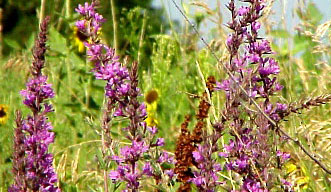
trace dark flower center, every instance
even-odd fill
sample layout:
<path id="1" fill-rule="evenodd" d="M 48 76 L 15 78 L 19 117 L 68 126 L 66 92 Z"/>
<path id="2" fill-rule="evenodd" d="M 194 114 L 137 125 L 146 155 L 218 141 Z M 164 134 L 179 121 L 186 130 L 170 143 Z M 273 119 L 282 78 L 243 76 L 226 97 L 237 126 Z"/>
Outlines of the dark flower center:
<path id="1" fill-rule="evenodd" d="M 88 36 L 85 35 L 85 34 L 78 30 L 76 33 L 77 38 L 81 41 L 83 42 L 87 40 Z"/>
<path id="2" fill-rule="evenodd" d="M 5 115 L 6 117 L 6 113 L 3 108 L 0 108 L 0 118 L 4 117 Z"/>
<path id="3" fill-rule="evenodd" d="M 146 102 L 150 104 L 157 100 L 158 98 L 158 94 L 156 90 L 152 90 L 148 92 L 145 97 Z"/>

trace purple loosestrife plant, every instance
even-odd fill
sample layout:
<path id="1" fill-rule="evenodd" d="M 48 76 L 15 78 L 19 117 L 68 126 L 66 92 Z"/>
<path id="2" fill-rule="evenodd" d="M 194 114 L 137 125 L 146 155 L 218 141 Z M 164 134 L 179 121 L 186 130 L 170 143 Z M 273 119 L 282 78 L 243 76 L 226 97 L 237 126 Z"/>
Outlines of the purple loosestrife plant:
<path id="1" fill-rule="evenodd" d="M 279 103 L 273 104 L 270 97 L 283 88 L 277 81 L 276 75 L 280 72 L 279 64 L 269 55 L 273 54 L 268 41 L 258 36 L 258 31 L 261 26 L 258 20 L 262 15 L 262 12 L 265 6 L 263 0 L 250 0 L 244 1 L 251 5 L 235 8 L 234 0 L 231 0 L 227 6 L 230 11 L 233 19 L 228 23 L 228 27 L 233 31 L 228 37 L 226 43 L 230 56 L 230 60 L 225 66 L 233 76 L 218 83 L 216 89 L 225 91 L 226 99 L 223 121 L 228 123 L 230 127 L 230 133 L 233 137 L 225 147 L 225 150 L 219 154 L 222 158 L 227 158 L 226 169 L 231 170 L 240 174 L 242 178 L 242 183 L 239 191 L 250 191 L 265 192 L 271 190 L 276 182 L 280 183 L 281 178 L 275 170 L 287 159 L 290 158 L 288 154 L 278 151 L 277 147 L 277 140 L 275 131 L 276 127 L 261 113 L 252 110 L 253 105 L 248 97 L 256 101 L 261 109 L 276 123 L 282 120 L 280 116 L 287 108 L 286 104 Z M 245 89 L 248 96 L 242 92 L 238 84 Z"/>
<path id="2" fill-rule="evenodd" d="M 204 144 L 199 144 L 196 151 L 192 152 L 193 157 L 197 165 L 198 170 L 193 172 L 194 176 L 193 178 L 189 180 L 191 182 L 195 184 L 199 191 L 204 192 L 212 192 L 216 191 L 217 186 L 218 186 L 223 183 L 221 181 L 220 183 L 217 173 L 218 172 L 222 170 L 221 164 L 217 163 L 215 158 L 213 157 L 213 153 L 217 152 L 218 148 L 217 147 L 217 142 L 221 135 L 215 132 L 202 143 Z"/>
<path id="3" fill-rule="evenodd" d="M 14 140 L 13 161 L 13 165 L 14 183 L 9 189 L 8 191 L 17 191 L 21 192 L 23 191 L 27 191 L 27 184 L 24 176 L 25 174 L 25 149 L 24 138 L 25 138 L 22 127 L 23 123 L 22 115 L 20 111 L 16 111 L 16 126 L 14 136 Z"/>
<path id="4" fill-rule="evenodd" d="M 192 152 L 192 155 L 194 160 L 193 164 L 196 166 L 197 170 L 193 172 L 193 177 L 188 180 L 188 181 L 193 183 L 197 187 L 199 191 L 206 192 L 212 192 L 217 191 L 218 187 L 223 183 L 219 181 L 218 173 L 222 170 L 221 164 L 216 161 L 217 153 L 219 150 L 218 146 L 218 142 L 221 137 L 223 133 L 224 128 L 222 124 L 218 123 L 214 123 L 212 133 L 211 131 L 210 135 L 206 128 L 206 124 L 205 120 L 208 116 L 209 109 L 211 105 L 208 98 L 212 97 L 212 93 L 213 93 L 216 82 L 215 77 L 211 76 L 207 79 L 206 85 L 209 94 L 205 91 L 202 95 L 201 100 L 199 106 L 199 110 L 196 116 L 198 120 L 197 126 L 203 128 L 199 131 L 195 128 L 194 133 L 202 132 L 198 134 L 202 141 L 195 145 L 196 150 Z"/>
<path id="5" fill-rule="evenodd" d="M 31 68 L 32 78 L 26 83 L 26 89 L 20 92 L 24 99 L 23 103 L 33 112 L 26 119 L 22 119 L 20 112 L 17 112 L 17 127 L 15 131 L 14 156 L 13 163 L 13 172 L 15 175 L 15 182 L 9 189 L 9 191 L 23 191 L 58 192 L 61 190 L 54 185 L 57 181 L 57 176 L 52 165 L 53 161 L 53 156 L 48 151 L 48 145 L 54 142 L 54 133 L 51 131 L 53 127 L 46 116 L 46 114 L 53 111 L 52 105 L 46 102 L 47 100 L 54 97 L 54 92 L 50 84 L 47 83 L 47 76 L 42 75 L 42 68 L 44 67 L 45 61 L 46 42 L 47 38 L 46 34 L 49 21 L 49 17 L 46 17 L 41 24 L 40 28 L 40 32 L 33 51 L 34 60 Z"/>
<path id="6" fill-rule="evenodd" d="M 139 102 L 137 97 L 141 95 L 138 85 L 138 67 L 137 62 L 133 62 L 130 71 L 119 62 L 119 57 L 115 55 L 115 50 L 100 42 L 99 36 L 102 24 L 105 20 L 102 15 L 98 14 L 95 8 L 97 4 L 95 0 L 90 4 L 85 2 L 84 6 L 79 5 L 76 11 L 84 17 L 83 20 L 76 21 L 76 25 L 80 31 L 88 37 L 88 41 L 84 43 L 87 49 L 87 55 L 90 61 L 94 63 L 94 67 L 92 70 L 96 78 L 106 81 L 105 91 L 106 103 L 106 109 L 104 113 L 103 124 L 104 133 L 110 133 L 108 125 L 111 118 L 108 114 L 114 111 L 112 116 L 117 117 L 119 116 L 128 118 L 130 121 L 129 126 L 123 129 L 126 134 L 125 137 L 130 141 L 130 145 L 124 146 L 119 150 L 120 155 L 116 155 L 116 151 L 109 145 L 106 147 L 110 147 L 112 152 L 112 160 L 116 162 L 118 166 L 116 170 L 110 171 L 109 177 L 114 181 L 125 182 L 127 190 L 134 191 L 139 191 L 140 185 L 140 180 L 144 177 L 159 177 L 150 161 L 146 162 L 143 155 L 151 152 L 151 150 L 164 145 L 164 139 L 154 137 L 157 131 L 156 127 L 148 127 L 144 121 L 146 117 L 146 108 L 144 104 Z M 160 163 L 172 163 L 172 158 L 165 152 L 161 153 L 157 153 L 155 162 Z M 170 176 L 172 171 L 167 171 Z"/>
<path id="7" fill-rule="evenodd" d="M 81 34 L 85 35 L 87 40 L 83 43 L 87 49 L 87 55 L 89 60 L 94 64 L 94 68 L 92 70 L 96 79 L 104 80 L 106 82 L 105 91 L 105 103 L 102 121 L 101 123 L 102 127 L 102 149 L 103 159 L 106 159 L 107 148 L 111 148 L 112 140 L 110 134 L 110 129 L 109 124 L 112 118 L 111 114 L 114 108 L 116 108 L 115 115 L 121 115 L 121 108 L 125 102 L 124 100 L 128 93 L 129 87 L 129 73 L 127 69 L 120 64 L 119 57 L 115 55 L 115 50 L 100 42 L 101 25 L 105 20 L 102 15 L 96 12 L 95 6 L 98 4 L 95 0 L 90 4 L 86 2 L 83 6 L 80 4 L 76 10 L 83 18 L 75 23 Z M 107 171 L 104 169 L 104 187 L 106 192 L 108 192 L 108 181 Z"/>

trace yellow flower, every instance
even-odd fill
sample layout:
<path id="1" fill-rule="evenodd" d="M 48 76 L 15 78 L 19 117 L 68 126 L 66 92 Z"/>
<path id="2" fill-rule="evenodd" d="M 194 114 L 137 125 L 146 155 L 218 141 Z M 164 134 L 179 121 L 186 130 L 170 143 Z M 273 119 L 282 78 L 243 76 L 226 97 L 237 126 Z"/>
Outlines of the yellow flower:
<path id="1" fill-rule="evenodd" d="M 73 35 L 74 47 L 75 45 L 78 49 L 78 52 L 83 53 L 85 49 L 85 46 L 83 42 L 87 40 L 88 37 L 79 31 L 77 27 L 74 27 L 73 31 Z"/>
<path id="2" fill-rule="evenodd" d="M 147 126 L 152 127 L 158 125 L 158 121 L 157 120 L 153 115 L 149 114 L 148 113 L 147 119 L 146 117 L 145 121 L 147 125 Z"/>
<path id="3" fill-rule="evenodd" d="M 0 104 L 0 124 L 5 124 L 8 118 L 8 106 L 4 104 Z"/>
<path id="4" fill-rule="evenodd" d="M 291 173 L 297 169 L 296 165 L 295 165 L 292 163 L 287 163 L 286 165 L 285 163 L 286 172 L 287 174 Z"/>
<path id="5" fill-rule="evenodd" d="M 158 125 L 158 121 L 156 117 L 157 105 L 158 95 L 158 91 L 157 91 L 153 89 L 149 91 L 148 91 L 145 96 L 145 99 L 147 107 L 147 119 L 146 117 L 145 121 L 147 124 L 147 126 L 154 126 Z"/>
<path id="6" fill-rule="evenodd" d="M 307 171 L 305 167 L 299 165 L 294 162 L 289 162 L 284 165 L 286 172 L 289 176 L 291 178 L 290 180 L 294 183 L 294 187 L 295 191 L 300 191 L 308 189 L 309 185 L 309 178 L 307 175 Z"/>
<path id="7" fill-rule="evenodd" d="M 299 188 L 306 189 L 308 188 L 309 177 L 305 176 L 306 177 L 301 177 L 297 178 L 296 184 L 299 186 L 301 187 Z"/>
<path id="8" fill-rule="evenodd" d="M 147 113 L 149 112 L 151 112 L 149 113 L 154 112 L 157 110 L 157 102 L 154 102 L 150 104 L 148 102 L 147 104 L 147 108 L 146 111 L 147 109 Z"/>

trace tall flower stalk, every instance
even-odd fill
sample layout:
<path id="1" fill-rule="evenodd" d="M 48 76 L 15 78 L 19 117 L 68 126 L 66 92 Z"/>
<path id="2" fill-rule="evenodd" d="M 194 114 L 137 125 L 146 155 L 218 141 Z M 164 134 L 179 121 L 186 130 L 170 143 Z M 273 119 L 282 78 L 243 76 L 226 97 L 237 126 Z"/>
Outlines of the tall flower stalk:
<path id="1" fill-rule="evenodd" d="M 117 103 L 123 103 L 123 98 L 127 95 L 129 87 L 128 85 L 129 77 L 129 73 L 127 69 L 121 66 L 118 56 L 115 56 L 115 50 L 100 42 L 99 36 L 101 32 L 101 28 L 102 24 L 105 20 L 102 15 L 96 12 L 95 6 L 97 6 L 98 2 L 94 1 L 90 4 L 86 3 L 83 5 L 79 5 L 76 11 L 84 18 L 76 22 L 76 26 L 81 34 L 85 36 L 87 41 L 83 42 L 87 50 L 87 55 L 89 60 L 94 64 L 94 68 L 92 70 L 96 79 L 100 79 L 106 81 L 105 92 L 105 102 L 103 115 L 101 124 L 102 128 L 102 152 L 104 159 L 106 159 L 107 151 L 110 148 L 112 141 L 110 134 L 110 127 L 109 123 L 111 122 L 113 111 Z M 107 170 L 104 170 L 104 188 L 106 192 L 108 191 L 108 181 Z"/>
<path id="2" fill-rule="evenodd" d="M 208 101 L 208 95 L 211 96 L 216 82 L 215 77 L 211 76 L 207 79 L 206 85 L 208 93 L 205 91 L 200 98 L 199 109 L 196 115 L 197 122 L 193 131 L 191 134 L 187 127 L 189 122 L 189 117 L 187 116 L 184 122 L 181 126 L 181 133 L 177 140 L 175 155 L 177 162 L 174 170 L 177 175 L 177 180 L 183 183 L 178 189 L 177 192 L 187 191 L 191 191 L 191 183 L 195 184 L 199 191 L 203 191 L 210 192 L 214 191 L 219 184 L 217 172 L 221 171 L 221 165 L 217 163 L 214 154 L 218 151 L 217 142 L 222 133 L 222 126 L 215 124 L 213 132 L 209 135 L 207 131 L 206 122 L 211 105 Z M 192 165 L 194 165 L 198 170 L 192 171 Z"/>
<path id="3" fill-rule="evenodd" d="M 262 15 L 263 10 L 265 6 L 263 0 L 251 0 L 247 1 L 250 5 L 236 8 L 234 0 L 231 0 L 227 7 L 230 11 L 232 16 L 228 26 L 233 32 L 228 36 L 226 44 L 230 55 L 230 60 L 225 66 L 233 76 L 230 77 L 217 84 L 217 89 L 225 91 L 226 97 L 226 104 L 223 112 L 225 121 L 227 121 L 230 128 L 230 133 L 233 137 L 220 155 L 229 161 L 226 165 L 227 170 L 232 170 L 240 174 L 242 178 L 241 191 L 268 191 L 274 187 L 274 183 L 280 182 L 281 178 L 275 177 L 276 169 L 279 168 L 284 161 L 289 158 L 289 154 L 279 151 L 276 146 L 279 142 L 276 133 L 276 128 L 269 119 L 277 123 L 281 120 L 281 114 L 287 110 L 287 105 L 280 103 L 271 103 L 271 96 L 283 89 L 283 86 L 278 83 L 276 75 L 281 71 L 276 60 L 269 56 L 273 54 L 268 41 L 258 36 L 258 32 L 261 26 L 258 20 Z M 259 108 L 263 110 L 264 114 L 256 111 L 252 104 L 252 100 L 257 103 Z"/>
<path id="4" fill-rule="evenodd" d="M 9 191 L 31 191 L 35 192 L 39 191 L 46 192 L 58 192 L 61 190 L 54 185 L 57 181 L 57 176 L 52 165 L 53 161 L 53 155 L 47 151 L 50 144 L 54 142 L 54 133 L 50 131 L 53 128 L 46 115 L 54 110 L 53 109 L 52 105 L 47 102 L 47 100 L 54 97 L 54 92 L 50 84 L 47 83 L 47 76 L 42 74 L 42 69 L 45 65 L 45 58 L 47 34 L 47 29 L 49 21 L 49 17 L 46 17 L 42 22 L 40 26 L 40 32 L 36 41 L 33 53 L 34 60 L 31 67 L 32 78 L 26 83 L 26 89 L 20 92 L 24 99 L 23 103 L 33 112 L 24 119 L 23 119 L 20 112 L 17 112 L 15 135 L 13 167 L 13 172 L 15 175 L 15 182 L 9 189 Z"/>
<path id="5" fill-rule="evenodd" d="M 140 187 L 140 180 L 144 177 L 151 177 L 158 181 L 159 173 L 155 172 L 150 160 L 144 159 L 144 154 L 149 153 L 151 150 L 164 145 L 164 139 L 154 137 L 157 132 L 157 127 L 148 127 L 144 121 L 147 116 L 145 104 L 138 101 L 138 98 L 141 94 L 138 85 L 138 67 L 137 62 L 133 62 L 130 71 L 119 62 L 119 57 L 115 55 L 115 50 L 100 42 L 99 34 L 101 33 L 101 25 L 105 20 L 102 15 L 96 12 L 97 2 L 93 0 L 91 4 L 87 3 L 83 5 L 79 5 L 76 11 L 85 18 L 76 22 L 76 25 L 80 32 L 86 36 L 88 40 L 84 43 L 87 49 L 87 55 L 89 59 L 94 65 L 93 72 L 96 79 L 104 80 L 106 82 L 105 91 L 105 98 L 106 102 L 102 123 L 103 152 L 106 159 L 107 150 L 111 150 L 111 159 L 117 163 L 117 169 L 110 172 L 109 177 L 114 181 L 125 182 L 127 190 L 134 191 L 139 191 Z M 118 116 L 129 118 L 129 125 L 123 129 L 125 134 L 125 138 L 130 141 L 130 145 L 123 146 L 119 151 L 118 155 L 110 135 L 110 125 L 111 119 Z M 156 149 L 155 161 L 160 164 L 166 162 L 172 162 L 172 160 L 166 152 L 158 153 Z M 108 191 L 107 180 L 105 177 L 105 190 Z"/>
<path id="6" fill-rule="evenodd" d="M 198 114 L 196 115 L 198 122 L 196 126 L 201 126 L 201 131 L 200 135 L 201 139 L 200 143 L 196 145 L 196 148 L 194 152 L 192 152 L 195 164 L 198 170 L 193 172 L 194 177 L 189 180 L 195 184 L 199 191 L 204 192 L 212 192 L 217 191 L 217 187 L 223 183 L 219 181 L 218 171 L 219 173 L 222 169 L 221 164 L 217 162 L 217 152 L 219 151 L 218 142 L 221 137 L 223 133 L 223 128 L 222 124 L 218 123 L 214 123 L 212 133 L 208 133 L 205 120 L 207 119 L 211 103 L 208 102 L 208 97 L 211 97 L 215 87 L 216 81 L 214 76 L 210 76 L 207 80 L 206 85 L 208 92 L 206 90 L 203 94 L 200 101 Z"/>
<path id="7" fill-rule="evenodd" d="M 279 102 L 273 103 L 271 97 L 276 93 L 282 90 L 283 86 L 278 83 L 276 75 L 281 71 L 278 64 L 274 59 L 267 56 L 273 54 L 268 41 L 258 36 L 258 31 L 261 26 L 257 20 L 261 17 L 265 4 L 265 0 L 240 0 L 250 4 L 250 6 L 243 6 L 238 9 L 235 6 L 234 0 L 230 0 L 230 2 L 227 6 L 232 15 L 232 21 L 228 22 L 228 27 L 234 31 L 228 38 L 226 43 L 230 54 L 230 62 L 219 62 L 220 59 L 200 34 L 198 30 L 179 7 L 176 2 L 172 0 L 175 6 L 200 37 L 200 39 L 230 77 L 221 83 L 217 82 L 216 90 L 223 90 L 226 95 L 226 103 L 225 110 L 220 112 L 222 117 L 217 127 L 221 127 L 230 126 L 230 132 L 233 138 L 218 155 L 227 159 L 226 167 L 242 175 L 241 186 L 240 191 L 268 191 L 275 188 L 285 191 L 292 191 L 291 183 L 281 178 L 281 172 L 282 164 L 291 156 L 287 153 L 283 152 L 278 149 L 280 141 L 293 141 L 301 150 L 327 173 L 331 173 L 319 160 L 304 147 L 298 139 L 292 137 L 288 134 L 279 126 L 279 122 L 291 113 L 295 113 L 302 109 L 324 104 L 329 101 L 329 96 L 326 95 L 312 99 L 298 106 L 294 104 L 287 105 Z M 246 44 L 243 49 L 242 44 Z"/>

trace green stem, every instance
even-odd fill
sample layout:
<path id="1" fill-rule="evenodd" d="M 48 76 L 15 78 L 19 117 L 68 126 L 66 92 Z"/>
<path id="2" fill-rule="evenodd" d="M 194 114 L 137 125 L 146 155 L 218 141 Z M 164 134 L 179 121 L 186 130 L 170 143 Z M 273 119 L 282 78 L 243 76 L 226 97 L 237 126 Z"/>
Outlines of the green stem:
<path id="1" fill-rule="evenodd" d="M 3 28 L 2 21 L 3 14 L 3 10 L 4 9 L 0 8 L 0 59 L 2 59 L 2 55 L 3 45 L 3 36 L 2 32 Z"/>
<path id="2" fill-rule="evenodd" d="M 113 29 L 113 35 L 114 33 L 113 38 L 115 39 L 113 39 L 115 51 L 115 55 L 117 55 L 119 50 L 118 39 L 117 33 L 118 35 L 118 30 L 117 30 L 118 25 L 116 17 L 116 9 L 115 5 L 114 0 L 110 0 L 111 11 L 112 13 Z"/>
<path id="3" fill-rule="evenodd" d="M 72 0 L 66 0 L 66 18 L 70 18 L 71 16 L 71 5 L 70 1 Z"/>
<path id="4" fill-rule="evenodd" d="M 46 0 L 41 0 L 40 12 L 39 19 L 39 27 L 40 25 L 41 24 L 43 19 L 44 19 L 45 15 L 45 12 Z"/>
<path id="5" fill-rule="evenodd" d="M 141 50 L 142 52 L 141 48 L 142 49 L 144 37 L 146 25 L 146 19 L 147 21 L 146 15 L 146 11 L 144 11 L 143 19 L 143 23 L 140 36 L 139 45 L 138 52 L 138 56 L 137 61 L 139 66 L 140 65 L 141 57 Z"/>

